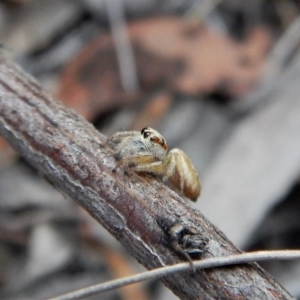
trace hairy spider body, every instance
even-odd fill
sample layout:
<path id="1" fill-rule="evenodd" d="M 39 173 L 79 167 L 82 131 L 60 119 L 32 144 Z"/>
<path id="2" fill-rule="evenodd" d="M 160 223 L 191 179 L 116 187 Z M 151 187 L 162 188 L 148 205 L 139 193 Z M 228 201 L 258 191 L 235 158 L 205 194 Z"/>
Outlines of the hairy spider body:
<path id="1" fill-rule="evenodd" d="M 164 181 L 168 180 L 186 197 L 195 202 L 201 193 L 201 186 L 199 177 L 195 169 L 187 155 L 181 149 L 173 149 L 168 152 L 168 147 L 166 142 L 162 135 L 155 130 L 149 127 L 141 129 L 141 132 L 137 131 L 130 131 L 118 132 L 108 139 L 107 144 L 115 150 L 115 154 L 118 161 L 115 169 L 122 167 L 128 167 L 133 169 L 138 172 L 146 172 L 161 176 Z"/>

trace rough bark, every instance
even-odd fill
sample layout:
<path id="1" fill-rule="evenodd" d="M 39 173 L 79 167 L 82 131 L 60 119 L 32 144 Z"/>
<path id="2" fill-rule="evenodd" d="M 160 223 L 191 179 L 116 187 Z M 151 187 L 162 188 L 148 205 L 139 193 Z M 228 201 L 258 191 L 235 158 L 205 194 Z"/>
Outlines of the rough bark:
<path id="1" fill-rule="evenodd" d="M 150 176 L 140 176 L 134 173 L 123 174 L 111 172 L 116 161 L 104 144 L 106 137 L 96 131 L 92 125 L 47 95 L 34 80 L 4 59 L 0 57 L 0 132 L 23 157 L 46 177 L 56 187 L 66 193 L 84 208 L 116 238 L 122 243 L 135 258 L 147 268 L 150 269 L 182 261 L 181 257 L 173 251 L 168 242 L 161 220 L 167 220 L 171 223 L 180 222 L 210 239 L 209 248 L 203 257 L 222 256 L 240 252 L 227 238 L 186 201 L 159 181 Z M 250 264 L 198 271 L 195 274 L 191 271 L 166 277 L 162 280 L 180 299 L 293 299 L 290 295 L 261 268 L 254 263 Z"/>

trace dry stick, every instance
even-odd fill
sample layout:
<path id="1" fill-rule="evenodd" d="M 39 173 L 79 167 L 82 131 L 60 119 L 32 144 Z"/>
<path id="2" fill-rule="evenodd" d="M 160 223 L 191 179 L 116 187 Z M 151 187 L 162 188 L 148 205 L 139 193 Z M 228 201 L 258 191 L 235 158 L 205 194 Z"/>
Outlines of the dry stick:
<path id="1" fill-rule="evenodd" d="M 119 279 L 95 285 L 49 299 L 50 300 L 72 300 L 81 299 L 96 294 L 105 292 L 131 284 L 151 279 L 156 279 L 168 275 L 188 270 L 191 266 L 186 263 L 181 263 L 172 266 L 160 268 Z M 283 250 L 281 251 L 260 251 L 217 258 L 211 258 L 200 261 L 195 261 L 195 265 L 198 269 L 202 269 L 225 266 L 229 265 L 253 262 L 255 261 L 280 260 L 300 259 L 300 251 L 296 250 Z"/>
<path id="2" fill-rule="evenodd" d="M 83 207 L 126 247 L 131 254 L 148 269 L 152 269 L 181 262 L 182 258 L 175 253 L 168 243 L 165 230 L 161 224 L 162 220 L 172 223 L 180 222 L 210 239 L 209 251 L 205 253 L 203 258 L 226 256 L 241 253 L 222 233 L 205 219 L 200 212 L 194 209 L 177 194 L 159 181 L 149 176 L 140 176 L 134 173 L 126 174 L 112 173 L 116 161 L 103 145 L 106 137 L 97 132 L 93 126 L 73 112 L 49 97 L 32 78 L 24 74 L 16 67 L 0 57 L 0 132 L 23 157 L 46 177 L 53 185 L 67 194 Z M 200 270 L 195 273 L 190 271 L 162 277 L 162 281 L 181 299 L 192 299 L 294 299 L 284 289 L 256 264 L 249 264 L 206 270 Z"/>
<path id="3" fill-rule="evenodd" d="M 233 113 L 243 113 L 255 107 L 267 99 L 272 100 L 271 97 L 268 97 L 273 90 L 279 80 L 279 76 L 285 73 L 284 67 L 287 62 L 291 57 L 299 45 L 300 41 L 299 30 L 300 32 L 300 17 L 297 17 L 276 43 L 274 47 L 269 55 L 267 64 L 263 73 L 261 77 L 260 81 L 255 89 L 237 101 L 234 101 L 230 109 L 235 111 Z"/>
<path id="4" fill-rule="evenodd" d="M 129 93 L 137 92 L 139 89 L 139 85 L 137 76 L 136 65 L 134 57 L 133 48 L 130 42 L 130 39 L 128 35 L 126 24 L 124 6 L 124 2 L 117 0 L 105 0 L 105 2 L 108 14 L 111 27 L 112 35 L 115 46 L 118 63 L 119 70 L 122 84 L 124 90 Z"/>

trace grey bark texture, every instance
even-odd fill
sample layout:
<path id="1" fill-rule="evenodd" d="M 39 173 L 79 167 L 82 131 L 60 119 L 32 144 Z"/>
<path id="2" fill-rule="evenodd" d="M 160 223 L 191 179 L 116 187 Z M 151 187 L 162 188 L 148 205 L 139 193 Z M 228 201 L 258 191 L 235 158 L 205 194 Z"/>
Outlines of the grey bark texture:
<path id="1" fill-rule="evenodd" d="M 167 220 L 170 224 L 180 222 L 196 231 L 209 239 L 208 250 L 202 257 L 214 257 L 240 253 L 222 233 L 205 219 L 199 211 L 194 209 L 175 192 L 159 181 L 148 175 L 142 176 L 131 172 L 123 174 L 111 172 L 116 162 L 110 150 L 102 145 L 107 139 L 85 120 L 46 94 L 34 80 L 4 58 L 0 58 L 0 132 L 18 152 L 56 187 L 71 197 L 84 208 L 117 239 L 121 242 L 130 253 L 142 264 L 149 269 L 176 263 L 183 260 L 169 245 L 166 233 L 160 224 L 161 220 Z M 264 271 L 256 263 L 243 265 L 187 272 L 165 277 L 163 281 L 180 299 L 294 299 Z"/>

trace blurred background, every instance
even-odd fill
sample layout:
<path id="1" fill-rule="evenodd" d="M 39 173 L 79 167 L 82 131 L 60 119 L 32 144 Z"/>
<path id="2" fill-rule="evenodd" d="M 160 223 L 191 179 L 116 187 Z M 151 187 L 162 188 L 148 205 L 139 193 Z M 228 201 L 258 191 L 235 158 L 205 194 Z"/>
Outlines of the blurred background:
<path id="1" fill-rule="evenodd" d="M 0 2 L 0 31 L 1 55 L 13 60 L 39 81 L 47 91 L 93 123 L 100 131 L 108 136 L 119 130 L 139 130 L 146 126 L 152 126 L 163 134 L 171 148 L 181 148 L 189 155 L 202 179 L 203 193 L 197 203 L 191 205 L 199 210 L 240 248 L 245 251 L 268 249 L 295 249 L 300 247 L 300 46 L 300 0 L 255 0 L 249 1 L 227 0 L 68 0 L 7 0 Z M 144 269 L 108 233 L 70 199 L 60 194 L 7 145 L 4 140 L 0 138 L 0 298 L 4 300 L 43 299 L 93 284 L 133 274 Z M 170 300 L 178 299 L 157 280 L 134 285 L 88 299 L 139 300 L 161 299 Z M 294 296 L 300 300 L 300 262 L 270 262 L 262 265 Z"/>

